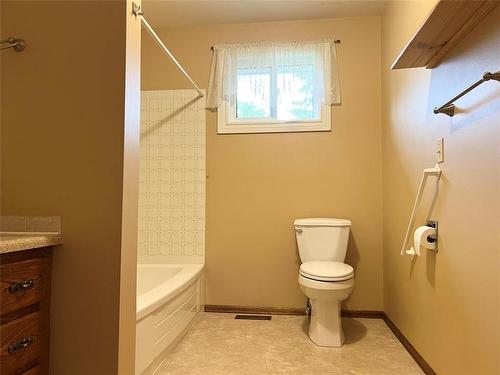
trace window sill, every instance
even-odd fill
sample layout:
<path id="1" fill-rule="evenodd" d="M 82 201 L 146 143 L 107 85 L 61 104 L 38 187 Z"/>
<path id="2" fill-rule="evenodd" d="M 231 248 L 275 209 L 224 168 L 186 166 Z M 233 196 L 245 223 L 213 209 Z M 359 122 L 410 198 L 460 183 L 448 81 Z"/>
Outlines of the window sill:
<path id="1" fill-rule="evenodd" d="M 306 132 L 323 132 L 332 130 L 331 121 L 331 107 L 324 104 L 322 111 L 321 120 L 288 122 L 282 122 L 276 121 L 267 123 L 261 122 L 243 122 L 233 123 L 226 121 L 227 112 L 225 106 L 221 106 L 218 111 L 218 134 L 240 134 L 263 133 L 283 133 Z"/>
<path id="2" fill-rule="evenodd" d="M 323 124 L 322 122 L 318 123 L 310 123 L 298 122 L 296 123 L 268 124 L 245 124 L 227 125 L 222 128 L 220 126 L 217 133 L 222 134 L 234 134 L 257 133 L 279 133 L 302 132 L 312 132 L 331 131 L 331 126 Z"/>

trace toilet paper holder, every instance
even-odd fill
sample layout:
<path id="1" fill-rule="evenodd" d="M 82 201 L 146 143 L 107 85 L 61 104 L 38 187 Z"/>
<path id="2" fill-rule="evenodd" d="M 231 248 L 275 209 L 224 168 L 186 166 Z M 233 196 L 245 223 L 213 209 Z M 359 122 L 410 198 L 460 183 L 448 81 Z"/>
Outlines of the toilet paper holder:
<path id="1" fill-rule="evenodd" d="M 428 220 L 427 219 L 426 224 L 427 226 L 432 227 L 436 229 L 436 231 L 435 235 L 430 235 L 427 237 L 428 241 L 436 244 L 435 249 L 432 249 L 433 251 L 438 252 L 438 221 Z"/>
<path id="2" fill-rule="evenodd" d="M 442 170 L 437 163 L 434 168 L 425 168 L 423 171 L 422 176 L 413 207 L 408 225 L 403 243 L 400 254 L 403 255 L 411 255 L 412 257 L 416 254 L 414 249 L 407 249 L 406 245 L 410 239 L 415 220 L 416 215 L 425 187 L 428 177 L 431 176 L 436 177 L 437 181 L 441 178 Z"/>

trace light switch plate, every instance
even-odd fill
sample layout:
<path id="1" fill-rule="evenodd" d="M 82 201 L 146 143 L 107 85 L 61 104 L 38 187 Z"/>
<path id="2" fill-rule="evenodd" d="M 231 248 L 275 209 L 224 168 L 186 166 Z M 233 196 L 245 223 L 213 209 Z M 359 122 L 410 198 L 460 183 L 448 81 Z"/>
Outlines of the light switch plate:
<path id="1" fill-rule="evenodd" d="M 444 138 L 439 138 L 437 141 L 436 155 L 437 163 L 441 163 L 444 162 Z"/>

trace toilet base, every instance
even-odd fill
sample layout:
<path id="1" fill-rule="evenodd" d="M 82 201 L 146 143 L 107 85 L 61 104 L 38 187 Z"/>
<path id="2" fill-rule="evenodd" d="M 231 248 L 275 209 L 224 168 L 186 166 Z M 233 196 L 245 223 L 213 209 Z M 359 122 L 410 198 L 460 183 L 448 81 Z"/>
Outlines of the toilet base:
<path id="1" fill-rule="evenodd" d="M 312 341 L 319 346 L 334 347 L 340 347 L 344 342 L 344 336 L 341 323 L 341 302 L 348 298 L 353 291 L 354 283 L 354 278 L 342 281 L 334 282 L 328 282 L 313 280 L 299 275 L 299 284 L 305 295 L 309 298 L 311 305 L 311 319 L 309 329 L 309 336 Z"/>
<path id="2" fill-rule="evenodd" d="M 319 346 L 334 347 L 339 347 L 343 345 L 344 341 L 344 336 L 342 328 L 340 311 L 341 303 L 335 300 L 331 301 L 310 300 L 311 306 L 311 320 L 309 328 L 309 336 L 312 341 Z"/>

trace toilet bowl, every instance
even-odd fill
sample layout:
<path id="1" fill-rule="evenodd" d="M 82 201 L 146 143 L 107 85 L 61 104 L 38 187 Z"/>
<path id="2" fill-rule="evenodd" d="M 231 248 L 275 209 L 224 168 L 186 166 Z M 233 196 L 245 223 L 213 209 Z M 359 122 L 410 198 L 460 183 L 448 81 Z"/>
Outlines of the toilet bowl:
<path id="1" fill-rule="evenodd" d="M 344 263 L 350 226 L 350 221 L 343 219 L 336 219 L 315 218 L 311 219 L 297 219 L 294 223 L 299 251 L 302 262 L 299 273 L 298 282 L 303 293 L 309 298 L 311 309 L 311 318 L 309 328 L 309 337 L 316 345 L 325 346 L 341 347 L 344 341 L 344 336 L 341 323 L 341 302 L 349 297 L 354 287 L 354 271 L 352 267 Z"/>
<path id="2" fill-rule="evenodd" d="M 309 327 L 309 336 L 314 343 L 320 346 L 342 346 L 344 339 L 340 316 L 341 302 L 350 296 L 354 287 L 354 279 L 353 275 L 341 281 L 331 281 L 317 280 L 306 274 L 300 273 L 298 281 L 302 291 L 309 299 L 311 307 L 311 321 Z"/>

